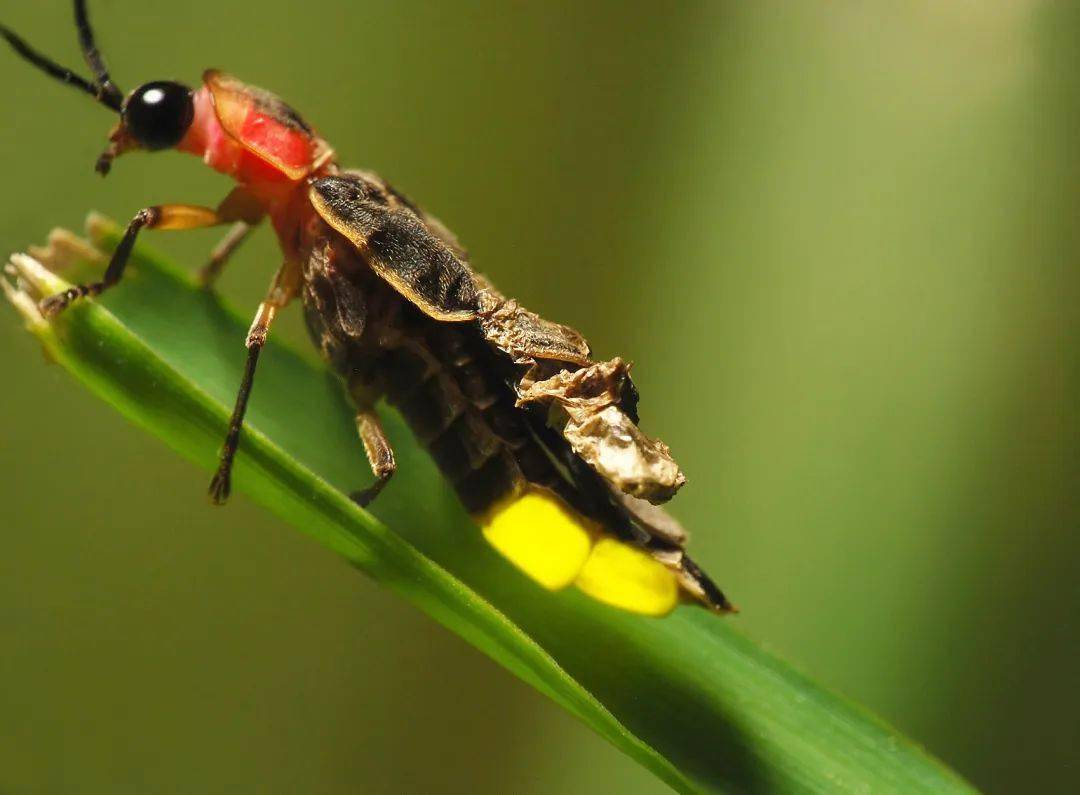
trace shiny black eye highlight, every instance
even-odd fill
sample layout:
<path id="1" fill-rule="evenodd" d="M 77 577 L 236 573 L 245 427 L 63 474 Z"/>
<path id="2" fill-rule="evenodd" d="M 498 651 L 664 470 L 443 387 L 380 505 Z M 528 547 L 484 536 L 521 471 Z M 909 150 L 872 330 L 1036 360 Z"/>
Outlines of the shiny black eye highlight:
<path id="1" fill-rule="evenodd" d="M 140 86 L 125 100 L 122 111 L 123 120 L 128 131 L 145 149 L 156 150 L 173 147 L 182 140 L 194 118 L 193 92 L 186 86 L 172 81 L 154 81 Z"/>

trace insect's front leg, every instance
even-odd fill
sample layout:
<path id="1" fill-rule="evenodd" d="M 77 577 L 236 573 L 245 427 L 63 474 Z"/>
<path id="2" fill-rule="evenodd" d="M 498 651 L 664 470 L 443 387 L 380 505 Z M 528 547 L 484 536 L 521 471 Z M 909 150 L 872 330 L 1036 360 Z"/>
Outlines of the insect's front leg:
<path id="1" fill-rule="evenodd" d="M 287 261 L 277 273 L 267 296 L 259 306 L 244 343 L 248 352 L 244 371 L 225 439 L 220 455 L 218 468 L 209 486 L 209 495 L 215 504 L 225 504 L 231 492 L 231 472 L 235 456 L 239 446 L 239 440 L 260 354 L 267 339 L 272 324 L 278 313 L 295 295 L 299 286 L 299 267 Z"/>
<path id="2" fill-rule="evenodd" d="M 245 221 L 236 221 L 228 232 L 211 251 L 207 261 L 198 271 L 196 277 L 198 283 L 203 287 L 211 287 L 216 280 L 233 254 L 247 238 L 254 227 Z"/>
<path id="3" fill-rule="evenodd" d="M 81 298 L 98 295 L 121 280 L 138 233 L 143 229 L 186 230 L 214 226 L 234 219 L 224 217 L 215 210 L 207 207 L 178 204 L 150 206 L 139 211 L 128 225 L 120 242 L 112 256 L 101 281 L 77 285 L 44 299 L 39 305 L 43 316 L 53 317 L 65 309 L 74 301 Z"/>
<path id="4" fill-rule="evenodd" d="M 218 215 L 225 219 L 235 220 L 233 226 L 211 252 L 207 261 L 197 273 L 196 279 L 201 286 L 210 287 L 221 273 L 233 254 L 247 238 L 266 213 L 261 203 L 243 186 L 238 186 L 224 199 L 217 209 Z"/>

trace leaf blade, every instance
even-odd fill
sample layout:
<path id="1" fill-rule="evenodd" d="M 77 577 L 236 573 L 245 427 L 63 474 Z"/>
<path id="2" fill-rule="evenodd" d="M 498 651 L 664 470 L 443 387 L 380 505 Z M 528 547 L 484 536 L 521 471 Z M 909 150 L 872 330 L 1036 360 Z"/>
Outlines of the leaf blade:
<path id="1" fill-rule="evenodd" d="M 424 455 L 411 444 L 400 420 L 390 417 L 388 432 L 397 442 L 401 471 L 376 505 L 375 513 L 395 528 L 395 532 L 352 505 L 341 493 L 360 485 L 364 453 L 351 429 L 351 412 L 334 380 L 304 357 L 273 341 L 263 357 L 236 468 L 235 487 L 389 586 L 550 697 L 678 791 L 811 791 L 827 787 L 842 791 L 969 791 L 966 783 L 876 719 L 828 693 L 760 649 L 723 621 L 691 607 L 661 621 L 620 614 L 573 593 L 546 594 L 513 571 L 486 546 Z M 100 303 L 72 308 L 51 325 L 35 324 L 33 329 L 55 358 L 128 417 L 204 468 L 213 469 L 243 358 L 244 319 L 213 296 L 199 290 L 179 270 L 139 250 L 131 277 Z M 99 239 L 115 245 L 116 228 L 97 224 Z"/>

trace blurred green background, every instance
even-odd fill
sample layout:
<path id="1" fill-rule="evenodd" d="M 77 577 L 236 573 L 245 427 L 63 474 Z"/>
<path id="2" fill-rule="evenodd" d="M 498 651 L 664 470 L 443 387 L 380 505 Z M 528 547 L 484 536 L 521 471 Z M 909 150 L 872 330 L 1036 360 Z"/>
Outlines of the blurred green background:
<path id="1" fill-rule="evenodd" d="M 738 625 L 827 684 L 868 705 L 989 792 L 1070 791 L 1078 772 L 1080 546 L 1077 483 L 1076 261 L 1080 240 L 1080 8 L 1068 1 L 371 3 L 341 0 L 144 3 L 95 0 L 92 10 L 103 49 L 123 89 L 156 77 L 194 80 L 212 65 L 283 94 L 336 146 L 345 164 L 378 170 L 457 230 L 479 268 L 533 309 L 583 329 L 599 354 L 633 358 L 647 428 L 669 442 L 691 479 L 674 510 L 695 532 L 695 552 L 745 610 Z M 0 792 L 661 792 L 661 784 L 493 663 L 244 498 L 215 511 L 203 499 L 206 478 L 48 365 L 11 311 L 0 311 L 0 417 Z M 122 159 L 105 183 L 91 172 L 112 119 L 99 107 L 2 52 L 6 123 L 0 127 L 0 248 L 15 251 L 96 208 L 123 220 L 144 204 L 175 201 L 213 204 L 228 188 L 223 178 L 178 155 Z M 2 20 L 63 62 L 80 64 L 66 1 L 7 5 Z M 221 287 L 252 309 L 279 260 L 267 231 L 240 254 Z M 217 236 L 203 232 L 148 241 L 195 268 Z M 278 328 L 304 343 L 298 311 Z"/>

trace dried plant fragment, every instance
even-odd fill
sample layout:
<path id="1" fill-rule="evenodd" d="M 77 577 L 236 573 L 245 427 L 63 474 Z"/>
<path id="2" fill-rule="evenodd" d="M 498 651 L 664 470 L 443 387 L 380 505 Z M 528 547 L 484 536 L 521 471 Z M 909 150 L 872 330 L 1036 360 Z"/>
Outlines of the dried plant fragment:
<path id="1" fill-rule="evenodd" d="M 518 405 L 541 403 L 550 405 L 550 423 L 558 428 L 576 453 L 608 481 L 624 493 L 656 504 L 668 501 L 686 480 L 665 443 L 645 435 L 623 410 L 621 404 L 629 369 L 622 359 L 616 358 L 571 371 L 563 370 L 541 381 L 523 380 L 519 393 Z"/>

